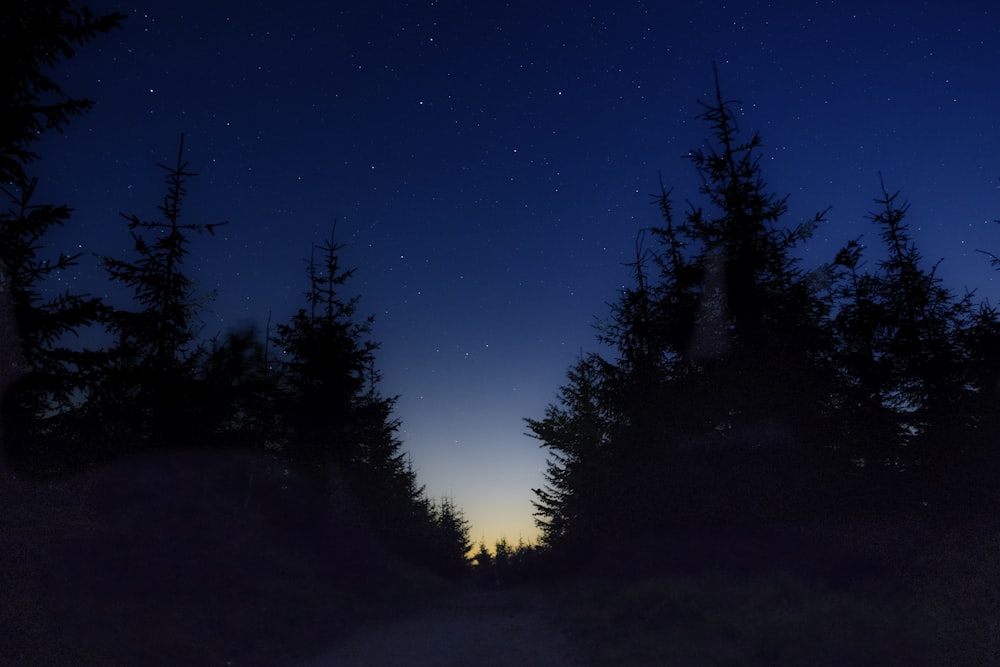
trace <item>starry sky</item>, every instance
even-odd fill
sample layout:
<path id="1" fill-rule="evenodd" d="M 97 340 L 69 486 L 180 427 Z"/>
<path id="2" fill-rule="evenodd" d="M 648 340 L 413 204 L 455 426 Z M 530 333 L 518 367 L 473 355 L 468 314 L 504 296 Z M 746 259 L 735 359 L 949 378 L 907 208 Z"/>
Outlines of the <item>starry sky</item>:
<path id="1" fill-rule="evenodd" d="M 68 93 L 96 100 L 94 110 L 40 143 L 38 201 L 72 205 L 72 223 L 47 239 L 52 250 L 87 252 L 78 269 L 61 277 L 77 290 L 103 294 L 109 289 L 91 253 L 129 257 L 129 236 L 121 212 L 153 217 L 165 189 L 157 162 L 173 163 L 182 131 L 193 172 L 184 215 L 189 222 L 231 221 L 216 237 L 196 237 L 187 269 L 204 293 L 217 292 L 203 319 L 206 337 L 243 322 L 284 322 L 303 302 L 310 246 L 329 238 L 335 220 L 343 265 L 358 269 L 346 290 L 361 297 L 358 313 L 374 315 L 383 393 L 399 396 L 400 437 L 430 497 L 451 496 L 471 521 L 473 541 L 535 539 L 530 488 L 541 485 L 546 453 L 525 432 L 524 417 L 540 418 L 580 353 L 598 350 L 594 329 L 628 280 L 638 234 L 659 221 L 650 195 L 659 191 L 659 174 L 679 199 L 697 201 L 697 177 L 683 155 L 704 143 L 710 131 L 694 118 L 713 93 L 712 62 L 717 62 L 724 96 L 740 100 L 740 130 L 763 135 L 762 166 L 772 192 L 790 196 L 789 226 L 830 206 L 828 222 L 801 252 L 806 268 L 828 261 L 842 243 L 859 236 L 876 246 L 878 234 L 865 218 L 879 192 L 879 174 L 912 205 L 908 220 L 916 241 L 950 287 L 1000 304 L 1000 276 L 977 249 L 1000 253 L 1000 203 L 1000 9 L 985 0 L 953 2 L 655 2 L 651 0 L 466 2 L 437 0 L 343 2 L 167 1 L 122 5 L 102 0 L 88 3 L 94 11 L 128 13 L 124 29 L 100 37 L 54 75 Z"/>

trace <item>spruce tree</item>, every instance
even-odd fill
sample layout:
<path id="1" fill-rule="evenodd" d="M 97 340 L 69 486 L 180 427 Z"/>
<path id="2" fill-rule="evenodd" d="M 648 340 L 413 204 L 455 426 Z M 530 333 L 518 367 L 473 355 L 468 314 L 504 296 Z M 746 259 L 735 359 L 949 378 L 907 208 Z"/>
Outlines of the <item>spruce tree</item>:
<path id="1" fill-rule="evenodd" d="M 92 100 L 70 96 L 51 77 L 50 72 L 58 64 L 73 57 L 77 48 L 88 43 L 100 35 L 120 27 L 126 16 L 117 12 L 96 16 L 88 7 L 78 7 L 68 0 L 8 0 L 0 11 L 0 62 L 4 63 L 0 76 L 0 116 L 5 120 L 0 126 L 0 183 L 13 184 L 19 188 L 31 182 L 26 166 L 39 157 L 32 147 L 47 130 L 62 131 L 72 117 L 83 114 L 94 105 Z"/>
<path id="2" fill-rule="evenodd" d="M 281 441 L 280 426 L 274 413 L 275 380 L 267 343 L 253 324 L 233 329 L 211 340 L 197 360 L 196 378 L 200 391 L 199 421 L 191 425 L 199 432 L 208 435 L 217 446 L 274 452 Z"/>
<path id="3" fill-rule="evenodd" d="M 438 549 L 434 537 L 438 529 L 433 509 L 403 452 L 397 434 L 399 422 L 392 414 L 396 399 L 380 394 L 380 375 L 375 366 L 375 353 L 379 345 L 369 338 L 373 318 L 356 319 L 358 297 L 346 297 L 345 285 L 355 271 L 341 268 L 339 252 L 342 248 L 333 238 L 316 248 L 307 268 L 309 288 L 306 292 L 307 307 L 297 311 L 287 323 L 277 325 L 273 341 L 279 353 L 280 376 L 274 401 L 276 418 L 281 430 L 280 455 L 325 486 L 334 476 L 344 480 L 378 534 L 394 550 L 418 561 Z"/>
<path id="4" fill-rule="evenodd" d="M 33 146 L 47 130 L 61 131 L 73 117 L 82 114 L 94 104 L 91 100 L 70 96 L 51 78 L 50 71 L 62 61 L 73 57 L 78 47 L 119 26 L 126 16 L 116 13 L 98 16 L 67 1 L 11 0 L 0 11 L 0 103 L 0 189 L 9 203 L 0 214 L 0 293 L 5 304 L 2 316 L 15 320 L 4 327 L 12 337 L 2 342 L 17 368 L 4 368 L 5 375 L 22 376 L 5 400 L 3 426 L 7 433 L 5 450 L 10 464 L 23 473 L 45 476 L 67 468 L 66 454 L 54 433 L 60 417 L 70 408 L 81 385 L 93 371 L 94 355 L 66 344 L 66 337 L 94 323 L 103 309 L 99 299 L 66 291 L 52 296 L 48 282 L 74 265 L 77 256 L 60 253 L 45 257 L 43 240 L 50 229 L 64 225 L 73 211 L 68 206 L 36 203 L 34 195 L 39 181 L 30 175 L 30 164 L 39 158 Z"/>
<path id="5" fill-rule="evenodd" d="M 172 165 L 157 164 L 165 173 L 167 191 L 159 207 L 160 219 L 146 220 L 135 214 L 125 214 L 136 257 L 132 259 L 103 258 L 104 266 L 111 280 L 121 283 L 132 291 L 136 309 L 116 308 L 107 316 L 107 327 L 115 339 L 106 359 L 101 381 L 91 392 L 88 408 L 91 418 L 110 427 L 109 440 L 124 447 L 170 444 L 180 438 L 185 425 L 202 408 L 198 400 L 199 388 L 196 384 L 196 362 L 200 350 L 196 337 L 198 311 L 204 306 L 204 297 L 198 295 L 194 282 L 184 271 L 184 262 L 190 252 L 191 234 L 213 234 L 222 223 L 182 222 L 182 215 L 187 181 L 196 174 L 190 171 L 184 156 L 184 138 L 181 134 L 176 162 Z"/>
<path id="6" fill-rule="evenodd" d="M 803 270 L 794 252 L 824 219 L 824 212 L 792 228 L 783 224 L 788 202 L 768 192 L 758 157 L 761 140 L 755 132 L 748 141 L 740 141 L 733 101 L 723 98 L 716 75 L 716 94 L 698 117 L 709 125 L 715 142 L 687 154 L 701 178 L 704 206 L 691 205 L 679 224 L 675 219 L 671 191 L 664 186 L 656 199 L 664 224 L 651 230 L 659 246 L 646 251 L 640 240 L 633 264 L 634 285 L 622 292 L 598 338 L 617 353 L 613 361 L 597 356 L 571 371 L 571 381 L 541 421 L 528 421 L 529 428 L 553 454 L 545 487 L 534 492 L 545 543 L 563 543 L 587 535 L 599 541 L 688 517 L 789 511 L 812 479 L 805 466 L 822 445 L 810 437 L 824 430 L 833 372 L 828 360 L 831 340 L 825 325 L 831 302 L 822 279 L 831 269 Z"/>
<path id="7" fill-rule="evenodd" d="M 619 508 L 610 505 L 608 496 L 602 492 L 610 481 L 610 446 L 611 422 L 605 407 L 607 400 L 601 389 L 603 361 L 595 354 L 580 359 L 568 372 L 568 382 L 559 391 L 556 404 L 547 406 L 543 420 L 525 419 L 530 433 L 548 450 L 549 456 L 544 474 L 545 486 L 533 489 L 536 523 L 540 530 L 542 544 L 549 547 L 561 546 L 568 541 L 588 541 L 605 535 L 616 520 L 615 514 Z"/>
<path id="8" fill-rule="evenodd" d="M 811 273 L 803 270 L 793 252 L 825 220 L 825 211 L 791 228 L 780 225 L 787 212 L 787 197 L 779 198 L 768 192 L 757 153 L 762 143 L 758 132 L 745 142 L 739 141 L 733 102 L 723 99 L 716 76 L 716 98 L 699 117 L 710 125 L 717 145 L 692 151 L 689 157 L 702 179 L 701 194 L 708 200 L 710 208 L 691 206 L 681 232 L 688 240 L 701 274 L 699 312 L 694 320 L 687 355 L 711 375 L 711 402 L 718 407 L 710 427 L 723 433 L 762 421 L 780 421 L 800 434 L 814 430 L 818 417 L 815 407 L 828 386 L 822 359 L 828 345 L 823 326 L 827 305 L 817 290 Z M 713 353 L 697 352 L 705 345 L 704 336 L 721 339 L 709 346 Z"/>
<path id="9" fill-rule="evenodd" d="M 355 418 L 369 389 L 366 385 L 366 373 L 372 365 L 377 344 L 368 339 L 373 318 L 355 321 L 357 297 L 347 298 L 341 292 L 354 271 L 341 269 L 338 253 L 343 247 L 331 239 L 317 248 L 322 256 L 318 263 L 314 253 L 308 264 L 309 289 L 305 294 L 308 307 L 297 310 L 288 323 L 277 324 L 273 342 L 281 354 L 283 392 L 278 409 L 289 436 L 285 454 L 294 462 L 322 479 L 333 464 L 350 469 L 364 464 L 364 445 L 358 438 L 361 425 Z M 377 408 L 369 403 L 368 410 Z"/>
<path id="10" fill-rule="evenodd" d="M 842 256 L 849 271 L 838 292 L 838 310 L 834 320 L 838 341 L 838 382 L 834 397 L 844 417 L 839 434 L 855 466 L 872 472 L 903 473 L 914 494 L 917 477 L 936 476 L 940 468 L 957 464 L 965 455 L 961 452 L 975 439 L 984 411 L 983 397 L 993 395 L 996 367 L 984 342 L 994 338 L 997 327 L 996 312 L 984 305 L 976 307 L 971 292 L 958 296 L 946 288 L 937 273 L 937 263 L 928 268 L 905 223 L 909 204 L 898 204 L 898 193 L 888 193 L 883 183 L 877 210 L 869 218 L 879 230 L 884 256 L 877 261 L 874 272 L 860 271 L 861 247 L 856 243 Z"/>

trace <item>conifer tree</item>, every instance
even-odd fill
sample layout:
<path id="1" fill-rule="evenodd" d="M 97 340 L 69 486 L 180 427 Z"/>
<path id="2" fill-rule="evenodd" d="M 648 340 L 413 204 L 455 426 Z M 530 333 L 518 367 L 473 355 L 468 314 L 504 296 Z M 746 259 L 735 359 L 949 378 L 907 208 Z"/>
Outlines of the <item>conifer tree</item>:
<path id="1" fill-rule="evenodd" d="M 135 260 L 104 257 L 104 266 L 110 278 L 123 284 L 132 291 L 137 309 L 116 308 L 107 318 L 107 325 L 115 340 L 108 353 L 101 382 L 92 390 L 89 407 L 91 416 L 114 427 L 109 440 L 134 443 L 173 442 L 178 436 L 178 430 L 199 410 L 195 368 L 199 349 L 196 339 L 197 315 L 205 300 L 197 295 L 194 282 L 184 271 L 184 261 L 190 252 L 190 235 L 204 233 L 214 235 L 216 228 L 226 223 L 182 222 L 182 215 L 187 181 L 196 174 L 190 171 L 184 156 L 184 138 L 181 134 L 176 162 L 172 165 L 158 164 L 166 173 L 167 192 L 158 208 L 161 219 L 145 220 L 134 214 L 125 215 L 136 256 Z"/>
<path id="2" fill-rule="evenodd" d="M 435 560 L 439 571 L 443 574 L 454 576 L 460 576 L 469 572 L 470 560 L 468 555 L 473 546 L 469 538 L 470 526 L 463 513 L 451 498 L 445 496 L 434 506 L 434 515 L 436 527 L 434 538 L 436 543 L 436 556 Z"/>
<path id="3" fill-rule="evenodd" d="M 530 433 L 548 449 L 549 457 L 544 475 L 545 487 L 533 489 L 536 523 L 540 529 L 542 543 L 548 547 L 559 545 L 569 539 L 581 539 L 603 533 L 614 518 L 607 510 L 617 510 L 606 505 L 607 497 L 601 493 L 609 477 L 611 424 L 605 408 L 606 398 L 602 393 L 601 380 L 604 363 L 597 355 L 590 355 L 579 360 L 568 372 L 568 382 L 560 389 L 556 404 L 547 406 L 542 420 L 525 419 Z"/>
<path id="4" fill-rule="evenodd" d="M 88 43 L 100 35 L 120 27 L 126 16 L 117 12 L 96 16 L 88 7 L 78 7 L 69 0 L 9 0 L 0 11 L 0 62 L 4 63 L 0 76 L 0 116 L 5 120 L 0 126 L 0 183 L 13 184 L 20 188 L 31 181 L 25 167 L 39 157 L 32 147 L 47 130 L 62 131 L 72 117 L 83 114 L 94 105 L 92 100 L 74 97 L 64 91 L 50 76 L 51 70 L 62 61 L 72 58 L 77 48 Z"/>
<path id="5" fill-rule="evenodd" d="M 817 400 L 829 388 L 821 360 L 827 346 L 823 324 L 828 306 L 816 291 L 812 275 L 802 269 L 792 253 L 824 221 L 825 212 L 789 229 L 779 224 L 787 212 L 787 198 L 778 198 L 766 190 L 757 149 L 763 144 L 757 132 L 746 142 L 740 142 L 733 107 L 735 103 L 723 99 L 716 79 L 716 98 L 699 117 L 710 125 L 718 147 L 700 148 L 691 152 L 689 157 L 702 179 L 701 192 L 712 208 L 692 207 L 680 232 L 688 238 L 701 274 L 699 311 L 693 324 L 689 353 L 704 345 L 703 336 L 718 337 L 710 357 L 702 353 L 703 369 L 711 374 L 712 402 L 718 409 L 710 427 L 725 432 L 741 422 L 751 424 L 760 419 L 776 419 L 794 427 L 815 429 Z"/>
<path id="6" fill-rule="evenodd" d="M 309 288 L 305 294 L 308 306 L 297 311 L 287 324 L 277 324 L 273 342 L 281 353 L 279 387 L 274 403 L 276 417 L 281 429 L 281 455 L 293 465 L 307 472 L 322 484 L 327 484 L 332 475 L 342 476 L 380 537 L 398 552 L 418 560 L 440 551 L 435 511 L 403 453 L 397 434 L 399 422 L 392 414 L 396 399 L 383 396 L 378 388 L 381 377 L 375 366 L 375 352 L 379 345 L 369 338 L 373 318 L 356 319 L 357 298 L 344 295 L 346 283 L 355 271 L 342 269 L 338 252 L 343 248 L 332 237 L 315 252 L 308 265 Z"/>
<path id="7" fill-rule="evenodd" d="M 267 343 L 253 325 L 234 329 L 212 339 L 198 359 L 196 374 L 197 384 L 201 386 L 201 423 L 191 425 L 200 432 L 211 435 L 212 440 L 220 446 L 230 446 L 261 451 L 276 450 L 281 440 L 280 426 L 274 414 L 275 381 Z"/>
<path id="8" fill-rule="evenodd" d="M 77 256 L 62 253 L 45 258 L 43 240 L 48 231 L 66 223 L 72 211 L 68 206 L 37 203 L 34 197 L 38 181 L 30 175 L 30 164 L 39 157 L 32 147 L 47 130 L 61 131 L 71 118 L 85 112 L 94 102 L 66 94 L 49 74 L 59 62 L 73 57 L 76 48 L 119 26 L 126 16 L 114 13 L 99 16 L 68 1 L 11 0 L 0 11 L 0 107 L 0 190 L 9 203 L 0 214 L 0 292 L 15 320 L 7 329 L 19 339 L 3 341 L 21 368 L 4 370 L 22 377 L 5 401 L 6 454 L 13 467 L 27 474 L 51 474 L 65 467 L 64 453 L 53 435 L 56 420 L 70 405 L 83 380 L 92 371 L 93 355 L 65 345 L 65 337 L 95 322 L 103 308 L 99 299 L 66 291 L 52 296 L 46 283 L 74 265 Z"/>
<path id="9" fill-rule="evenodd" d="M 841 436 L 855 464 L 874 471 L 911 472 L 911 476 L 962 457 L 957 453 L 973 435 L 981 415 L 981 397 L 992 394 L 991 377 L 997 366 L 984 355 L 983 340 L 996 330 L 996 315 L 989 307 L 974 305 L 971 292 L 958 296 L 945 288 L 934 264 L 928 269 L 904 222 L 909 205 L 897 203 L 898 193 L 888 193 L 883 183 L 878 209 L 869 219 L 878 227 L 885 255 L 868 274 L 860 272 L 861 247 L 853 243 L 843 262 L 849 271 L 838 292 L 838 310 L 834 321 L 838 339 L 838 384 L 834 397 L 845 416 Z"/>
<path id="10" fill-rule="evenodd" d="M 760 172 L 759 135 L 740 141 L 732 102 L 723 99 L 716 76 L 716 96 L 698 117 L 710 126 L 715 143 L 687 155 L 701 178 L 705 207 L 692 204 L 679 225 L 674 218 L 671 191 L 662 186 L 656 199 L 664 224 L 652 230 L 660 246 L 645 251 L 640 240 L 632 267 L 635 281 L 612 307 L 611 319 L 598 336 L 618 354 L 612 361 L 596 356 L 571 371 L 570 382 L 542 421 L 528 420 L 529 428 L 553 454 L 547 473 L 548 486 L 535 491 L 539 522 L 546 544 L 565 543 L 570 536 L 606 541 L 611 536 L 650 527 L 650 515 L 662 523 L 712 504 L 716 512 L 743 511 L 745 493 L 763 497 L 778 464 L 787 468 L 782 478 L 801 477 L 800 465 L 812 454 L 769 453 L 774 446 L 800 442 L 823 426 L 833 374 L 828 362 L 830 338 L 824 325 L 830 305 L 819 277 L 830 272 L 827 266 L 813 273 L 803 270 L 793 252 L 824 219 L 824 212 L 792 228 L 780 225 L 787 211 L 787 200 L 770 194 Z M 762 499 L 756 511 L 769 511 Z M 718 445 L 731 452 L 723 457 Z"/>
<path id="11" fill-rule="evenodd" d="M 366 387 L 366 374 L 372 367 L 377 344 L 368 339 L 373 318 L 355 321 L 357 297 L 347 298 L 342 294 L 343 287 L 355 271 L 341 269 L 338 253 L 343 247 L 332 239 L 317 248 L 322 256 L 318 263 L 314 253 L 308 264 L 309 289 L 306 293 L 307 307 L 298 310 L 287 324 L 277 324 L 274 342 L 281 355 L 283 395 L 279 404 L 279 412 L 289 434 L 286 456 L 323 479 L 332 464 L 347 468 L 359 467 L 365 463 L 364 443 L 359 440 L 361 423 L 356 418 L 362 405 L 369 411 L 379 411 L 374 377 Z M 388 410 L 381 410 L 383 418 Z"/>

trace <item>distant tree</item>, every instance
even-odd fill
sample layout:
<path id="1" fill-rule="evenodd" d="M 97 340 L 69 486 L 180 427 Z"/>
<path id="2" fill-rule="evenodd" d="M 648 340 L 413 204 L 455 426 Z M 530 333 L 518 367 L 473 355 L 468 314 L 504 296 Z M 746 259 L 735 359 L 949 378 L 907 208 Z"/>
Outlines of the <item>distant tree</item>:
<path id="1" fill-rule="evenodd" d="M 451 498 L 444 497 L 434 506 L 434 516 L 437 529 L 435 539 L 439 553 L 435 559 L 435 563 L 440 572 L 454 576 L 460 576 L 468 573 L 470 565 L 469 553 L 473 546 L 469 538 L 470 526 L 462 511 Z"/>
<path id="2" fill-rule="evenodd" d="M 485 541 L 481 540 L 475 553 L 472 559 L 474 564 L 477 569 L 482 568 L 484 572 L 489 569 L 492 565 L 493 560 L 492 555 L 486 545 Z"/>
<path id="3" fill-rule="evenodd" d="M 506 537 L 501 537 L 495 542 L 493 562 L 494 575 L 498 584 L 506 584 L 511 574 L 512 558 L 512 554 L 513 550 Z"/>
<path id="4" fill-rule="evenodd" d="M 260 451 L 277 449 L 281 442 L 281 429 L 274 413 L 275 380 L 267 344 L 254 325 L 247 325 L 229 331 L 212 339 L 197 359 L 196 378 L 201 387 L 200 406 L 201 423 L 193 424 L 199 431 L 210 435 L 212 440 L 223 446 L 227 445 Z"/>

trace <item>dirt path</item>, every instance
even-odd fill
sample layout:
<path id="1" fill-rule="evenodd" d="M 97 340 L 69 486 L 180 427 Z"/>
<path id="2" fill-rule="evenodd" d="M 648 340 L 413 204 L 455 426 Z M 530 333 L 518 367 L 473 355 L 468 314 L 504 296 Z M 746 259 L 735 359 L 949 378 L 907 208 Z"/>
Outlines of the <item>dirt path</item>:
<path id="1" fill-rule="evenodd" d="M 304 663 L 299 667 L 392 667 L 396 666 L 465 667 L 476 664 L 489 665 L 493 667 L 523 667 L 527 665 L 545 665 L 549 667 L 578 667 L 579 663 L 572 658 L 569 645 L 545 619 L 543 603 L 536 597 L 527 599 L 514 593 L 485 591 L 467 591 L 447 604 L 427 610 L 420 615 L 363 632 L 339 648 Z"/>

